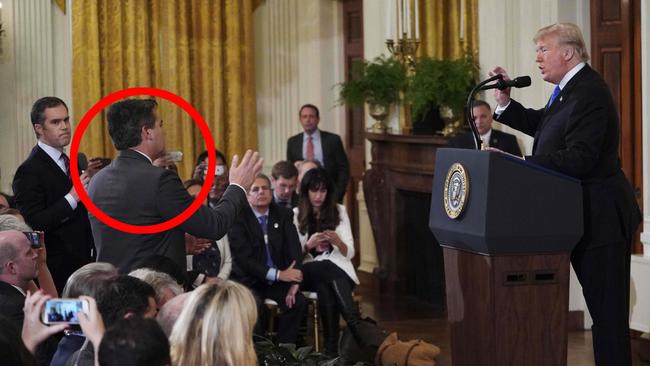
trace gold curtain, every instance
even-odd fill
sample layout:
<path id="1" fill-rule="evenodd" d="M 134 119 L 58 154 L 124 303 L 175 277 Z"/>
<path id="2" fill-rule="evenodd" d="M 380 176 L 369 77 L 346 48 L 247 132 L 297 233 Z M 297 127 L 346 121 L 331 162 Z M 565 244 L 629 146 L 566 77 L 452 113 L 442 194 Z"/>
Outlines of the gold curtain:
<path id="1" fill-rule="evenodd" d="M 115 0 L 73 1 L 72 11 L 73 29 L 73 103 L 76 119 L 80 119 L 87 110 L 104 96 L 123 88 L 145 86 L 166 89 L 182 97 L 195 107 L 207 122 L 213 135 L 215 146 L 229 156 L 242 153 L 248 148 L 257 149 L 257 138 L 252 25 L 253 0 L 145 0 L 137 1 Z M 198 128 L 186 113 L 170 102 L 158 99 L 160 112 L 165 124 L 167 151 L 180 150 L 185 156 L 178 168 L 182 178 L 191 177 L 195 157 L 206 147 Z M 105 110 L 87 128 L 79 148 L 89 156 L 116 156 L 106 127 Z"/>
<path id="2" fill-rule="evenodd" d="M 421 43 L 418 50 L 418 56 L 427 56 L 439 59 L 456 59 L 461 58 L 467 54 L 471 54 L 477 58 L 478 54 L 478 0 L 419 0 L 419 22 Z M 461 40 L 461 9 L 463 14 L 463 36 Z"/>

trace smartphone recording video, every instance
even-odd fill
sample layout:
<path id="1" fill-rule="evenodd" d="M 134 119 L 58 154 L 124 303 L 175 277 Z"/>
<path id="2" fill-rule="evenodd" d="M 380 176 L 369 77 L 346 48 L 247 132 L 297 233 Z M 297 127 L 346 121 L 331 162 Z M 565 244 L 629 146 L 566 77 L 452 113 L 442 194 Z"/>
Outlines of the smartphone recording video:
<path id="1" fill-rule="evenodd" d="M 89 305 L 87 301 L 79 299 L 62 299 L 53 299 L 47 300 L 43 309 L 42 320 L 44 324 L 58 324 L 62 323 L 71 324 L 79 324 L 79 320 L 77 316 L 77 312 L 82 312 L 87 313 Z"/>
<path id="2" fill-rule="evenodd" d="M 28 232 L 23 232 L 25 236 L 26 236 L 30 243 L 30 246 L 35 249 L 38 249 L 42 247 L 42 237 L 41 232 L 35 231 L 32 231 Z"/>

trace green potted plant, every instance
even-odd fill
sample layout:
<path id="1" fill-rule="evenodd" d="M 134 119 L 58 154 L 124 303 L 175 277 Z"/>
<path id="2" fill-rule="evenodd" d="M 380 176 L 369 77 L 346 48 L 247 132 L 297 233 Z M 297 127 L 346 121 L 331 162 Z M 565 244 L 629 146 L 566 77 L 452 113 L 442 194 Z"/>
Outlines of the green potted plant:
<path id="1" fill-rule="evenodd" d="M 354 62 L 351 68 L 350 80 L 340 84 L 340 102 L 350 107 L 358 107 L 368 103 L 371 116 L 378 121 L 370 129 L 376 132 L 386 132 L 386 127 L 383 121 L 388 114 L 390 105 L 398 101 L 406 85 L 406 69 L 397 59 L 380 56 L 371 61 L 363 60 Z"/>
<path id="2" fill-rule="evenodd" d="M 293 344 L 275 344 L 270 340 L 262 338 L 255 343 L 255 348 L 258 359 L 259 366 L 333 366 L 337 364 L 338 358 L 332 359 L 323 354 L 313 351 L 313 347 L 309 346 L 298 348 Z"/>
<path id="3" fill-rule="evenodd" d="M 455 60 L 439 60 L 427 57 L 417 59 L 413 74 L 409 79 L 405 94 L 406 99 L 412 106 L 414 133 L 418 133 L 418 130 L 432 134 L 436 129 L 434 125 L 436 119 L 441 123 L 441 111 L 447 109 L 447 113 L 457 117 L 462 116 L 467 97 L 475 82 L 478 68 L 471 57 Z"/>

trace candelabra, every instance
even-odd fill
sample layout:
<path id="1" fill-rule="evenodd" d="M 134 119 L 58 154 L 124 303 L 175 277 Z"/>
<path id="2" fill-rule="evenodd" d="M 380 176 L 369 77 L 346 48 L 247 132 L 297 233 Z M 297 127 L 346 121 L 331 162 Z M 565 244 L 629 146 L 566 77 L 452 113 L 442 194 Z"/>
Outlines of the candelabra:
<path id="1" fill-rule="evenodd" d="M 420 41 L 416 38 L 408 38 L 405 32 L 402 38 L 398 39 L 396 43 L 394 39 L 386 39 L 386 45 L 390 53 L 403 64 L 407 67 L 407 72 L 412 72 L 415 64 L 416 52 L 419 46 Z"/>

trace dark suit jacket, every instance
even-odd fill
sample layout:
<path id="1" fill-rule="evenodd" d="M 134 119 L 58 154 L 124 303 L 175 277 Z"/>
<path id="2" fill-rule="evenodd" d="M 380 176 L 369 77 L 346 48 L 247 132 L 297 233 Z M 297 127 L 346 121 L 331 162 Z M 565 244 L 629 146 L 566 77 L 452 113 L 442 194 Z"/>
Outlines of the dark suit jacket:
<path id="1" fill-rule="evenodd" d="M 0 280 L 0 313 L 13 321 L 19 331 L 22 330 L 24 315 L 23 309 L 25 300 L 25 296 L 19 291 L 11 285 Z"/>
<path id="2" fill-rule="evenodd" d="M 32 150 L 28 158 L 18 167 L 13 182 L 13 189 L 17 207 L 25 218 L 26 222 L 35 230 L 41 230 L 45 232 L 45 236 L 48 258 L 48 266 L 51 271 L 57 287 L 61 291 L 69 275 L 84 264 L 94 261 L 91 253 L 94 248 L 92 235 L 86 209 L 80 201 L 74 211 L 64 197 L 72 187 L 72 182 L 53 160 L 37 145 Z"/>
<path id="3" fill-rule="evenodd" d="M 269 269 L 266 263 L 266 245 L 261 227 L 252 209 L 248 207 L 241 214 L 239 219 L 228 233 L 233 259 L 233 268 L 231 274 L 231 278 L 251 288 L 259 288 L 267 285 L 266 275 Z M 280 270 L 286 269 L 293 261 L 297 262 L 294 268 L 302 269 L 302 251 L 296 229 L 293 223 L 293 211 L 272 203 L 269 208 L 268 227 L 268 240 L 271 250 L 271 256 L 276 267 Z"/>
<path id="4" fill-rule="evenodd" d="M 126 149 L 108 166 L 98 172 L 93 178 L 89 187 L 89 195 L 97 207 L 113 218 L 126 223 L 136 225 L 152 225 L 174 218 L 192 203 L 193 199 L 184 188 L 178 176 L 173 172 L 153 166 L 145 156 L 131 149 Z M 237 217 L 242 208 L 247 206 L 246 194 L 241 188 L 231 185 L 226 190 L 221 200 L 214 209 L 202 206 L 188 219 L 176 228 L 154 234 L 132 234 L 120 231 L 108 226 L 90 214 L 90 220 L 98 252 L 97 260 L 114 264 L 122 272 L 128 271 L 137 260 L 154 254 L 167 256 L 173 260 L 182 268 L 186 267 L 184 236 L 184 231 L 198 237 L 216 240 L 224 236 Z"/>
<path id="5" fill-rule="evenodd" d="M 293 208 L 297 207 L 299 199 L 299 195 L 295 192 L 293 192 L 291 197 L 290 202 L 291 208 Z M 278 204 L 278 201 L 276 199 L 275 195 L 273 195 L 273 202 L 277 204 Z"/>
<path id="6" fill-rule="evenodd" d="M 321 140 L 323 153 L 324 167 L 333 181 L 337 191 L 338 201 L 341 202 L 346 191 L 350 172 L 348 159 L 339 136 L 335 134 L 320 130 Z M 303 132 L 289 138 L 287 145 L 287 161 L 294 162 L 300 160 L 304 160 L 303 153 Z"/>
<path id="7" fill-rule="evenodd" d="M 583 185 L 584 225 L 584 236 L 579 246 L 583 249 L 604 245 L 619 244 L 629 241 L 642 218 L 631 187 L 622 172 L 618 155 L 619 141 L 619 124 L 618 115 L 609 88 L 599 74 L 586 65 L 567 84 L 548 109 L 527 109 L 514 100 L 497 120 L 534 137 L 533 156 L 525 156 L 527 160 L 582 180 Z"/>
<path id="8" fill-rule="evenodd" d="M 492 129 L 490 136 L 489 146 L 510 153 L 514 155 L 521 156 L 522 154 L 515 136 L 498 130 Z M 450 141 L 450 147 L 469 149 L 474 149 L 475 147 L 473 134 L 469 130 L 469 132 L 464 133 L 457 136 Z"/>

